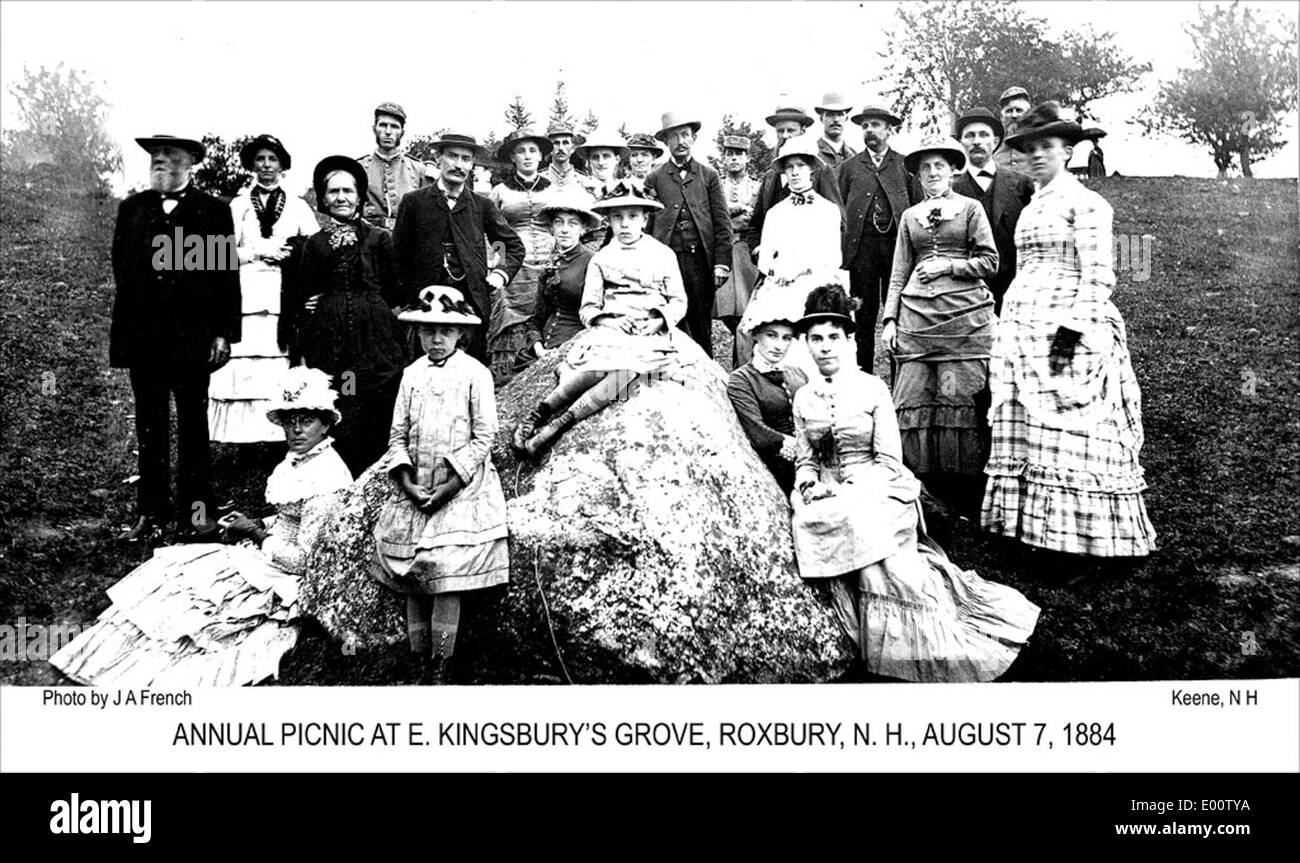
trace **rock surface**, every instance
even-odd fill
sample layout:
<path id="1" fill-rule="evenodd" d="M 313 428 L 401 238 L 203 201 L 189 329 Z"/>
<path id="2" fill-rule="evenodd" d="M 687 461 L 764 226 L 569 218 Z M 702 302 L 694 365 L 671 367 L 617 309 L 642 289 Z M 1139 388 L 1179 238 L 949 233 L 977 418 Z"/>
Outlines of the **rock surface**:
<path id="1" fill-rule="evenodd" d="M 492 453 L 506 494 L 510 534 L 510 586 L 476 596 L 462 629 L 476 680 L 496 683 L 567 680 L 577 683 L 658 682 L 808 682 L 834 679 L 852 666 L 853 649 L 817 590 L 797 577 L 787 502 L 745 438 L 726 397 L 724 372 L 688 342 L 687 385 L 657 381 L 573 427 L 538 463 L 517 461 L 508 443 L 515 424 L 552 388 L 563 348 L 549 353 L 498 393 L 499 432 Z M 300 602 L 335 637 L 363 648 L 394 644 L 405 639 L 401 600 L 366 576 L 373 547 L 370 531 L 390 484 L 386 477 L 368 470 L 349 490 L 342 512 L 309 559 Z"/>

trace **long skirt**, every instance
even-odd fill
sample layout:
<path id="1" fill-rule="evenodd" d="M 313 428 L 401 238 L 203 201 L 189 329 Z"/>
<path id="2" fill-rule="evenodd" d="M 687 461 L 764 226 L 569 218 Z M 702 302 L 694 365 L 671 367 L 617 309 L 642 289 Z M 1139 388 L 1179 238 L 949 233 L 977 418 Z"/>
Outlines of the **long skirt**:
<path id="1" fill-rule="evenodd" d="M 231 356 L 228 363 L 210 375 L 208 407 L 209 435 L 210 441 L 228 443 L 278 442 L 284 439 L 283 430 L 268 420 L 266 414 L 274 397 L 274 390 L 289 367 L 288 354 L 277 343 L 281 293 L 281 275 L 279 267 L 261 262 L 252 262 L 240 266 L 241 298 L 241 339 L 231 346 Z"/>
<path id="2" fill-rule="evenodd" d="M 513 377 L 515 364 L 519 351 L 528 345 L 527 322 L 535 310 L 541 266 L 525 262 L 503 292 L 494 292 L 488 339 L 489 345 L 490 368 L 496 385 L 500 386 Z"/>

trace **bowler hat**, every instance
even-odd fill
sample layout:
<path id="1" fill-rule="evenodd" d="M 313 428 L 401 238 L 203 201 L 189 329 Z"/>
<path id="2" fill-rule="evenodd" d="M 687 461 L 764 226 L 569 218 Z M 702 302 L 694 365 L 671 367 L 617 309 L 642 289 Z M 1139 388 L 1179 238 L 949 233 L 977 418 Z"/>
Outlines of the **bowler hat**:
<path id="1" fill-rule="evenodd" d="M 957 139 L 961 138 L 964 128 L 973 123 L 983 123 L 991 127 L 994 135 L 1000 139 L 1004 138 L 1005 130 L 999 118 L 991 110 L 981 107 L 971 107 L 955 121 L 953 135 Z"/>
<path id="2" fill-rule="evenodd" d="M 203 143 L 194 139 L 179 137 L 166 134 L 157 134 L 151 137 L 135 138 L 137 144 L 150 153 L 161 147 L 170 147 L 180 149 L 190 153 L 196 163 L 202 161 L 206 154 L 206 149 Z"/>
<path id="3" fill-rule="evenodd" d="M 872 117 L 879 117 L 892 126 L 897 126 L 901 124 L 901 119 L 883 106 L 878 104 L 873 104 L 865 107 L 850 118 L 853 123 L 861 125 L 866 120 Z"/>
<path id="4" fill-rule="evenodd" d="M 674 129 L 686 126 L 690 126 L 694 133 L 698 133 L 702 127 L 702 123 L 698 120 L 690 119 L 685 115 L 670 111 L 665 113 L 661 117 L 661 130 L 653 136 L 660 141 L 664 141 L 668 132 Z"/>
<path id="5" fill-rule="evenodd" d="M 935 135 L 925 138 L 918 147 L 904 157 L 904 165 L 907 171 L 913 174 L 917 173 L 921 158 L 927 154 L 934 153 L 943 156 L 950 164 L 954 170 L 960 170 L 965 166 L 966 160 L 965 150 L 960 143 L 949 137 L 942 135 Z"/>
<path id="6" fill-rule="evenodd" d="M 1061 116 L 1061 105 L 1053 100 L 1035 106 L 1020 117 L 1017 132 L 1007 137 L 1005 143 L 1010 148 L 1022 152 L 1028 142 L 1046 137 L 1058 137 L 1072 145 L 1078 143 L 1084 136 L 1082 128 L 1078 123 Z"/>
<path id="7" fill-rule="evenodd" d="M 767 125 L 774 126 L 781 121 L 796 121 L 805 129 L 815 123 L 812 117 L 798 107 L 778 106 L 773 113 L 765 118 Z"/>
<path id="8" fill-rule="evenodd" d="M 282 170 L 288 171 L 291 166 L 291 156 L 277 137 L 265 133 L 257 136 L 240 148 L 240 162 L 245 170 L 254 170 L 254 161 L 258 152 L 263 149 L 269 149 L 275 153 L 280 163 Z"/>
<path id="9" fill-rule="evenodd" d="M 436 151 L 441 152 L 444 148 L 454 146 L 470 149 L 476 159 L 485 155 L 485 151 L 474 136 L 455 132 L 446 132 L 430 144 Z"/>

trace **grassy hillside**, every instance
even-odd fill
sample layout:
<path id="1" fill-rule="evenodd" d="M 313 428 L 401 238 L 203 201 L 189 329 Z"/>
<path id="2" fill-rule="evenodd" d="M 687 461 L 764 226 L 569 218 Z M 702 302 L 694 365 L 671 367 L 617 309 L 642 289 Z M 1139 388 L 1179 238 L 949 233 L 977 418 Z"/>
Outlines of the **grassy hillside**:
<path id="1" fill-rule="evenodd" d="M 1300 514 L 1300 374 L 1297 187 L 1294 180 L 1109 179 L 1093 184 L 1115 207 L 1115 235 L 1150 243 L 1151 258 L 1121 271 L 1114 298 L 1128 324 L 1129 342 L 1144 399 L 1149 510 L 1159 532 L 1160 552 L 1128 578 L 1063 587 L 1015 564 L 1021 557 L 1011 545 L 960 524 L 949 550 L 956 562 L 1021 589 L 1044 609 L 1038 630 L 1007 678 L 1019 680 L 1086 680 L 1295 676 L 1300 673 Z M 0 316 L 0 622 L 90 622 L 108 603 L 103 591 L 139 561 L 143 551 L 115 545 L 110 537 L 133 513 L 135 463 L 131 392 L 124 371 L 107 369 L 107 332 L 113 292 L 108 257 L 116 201 L 66 194 L 47 181 L 5 174 L 0 195 L 3 302 Z M 399 654 L 362 661 L 310 632 L 284 665 L 286 682 L 406 682 L 414 673 Z M 219 445 L 213 449 L 217 499 L 259 505 L 262 481 L 279 454 L 270 451 L 239 459 Z M 52 682 L 58 676 L 43 663 L 0 663 L 0 682 Z M 1248 632 L 1257 649 L 1242 651 Z"/>

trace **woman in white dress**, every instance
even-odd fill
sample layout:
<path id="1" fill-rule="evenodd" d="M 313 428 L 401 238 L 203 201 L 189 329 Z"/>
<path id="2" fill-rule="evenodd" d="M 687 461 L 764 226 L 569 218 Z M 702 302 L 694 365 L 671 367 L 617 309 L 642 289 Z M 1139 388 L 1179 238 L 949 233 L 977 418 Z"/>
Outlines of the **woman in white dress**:
<path id="1" fill-rule="evenodd" d="M 309 206 L 301 198 L 287 194 L 281 184 L 284 172 L 290 168 L 291 156 L 277 138 L 263 133 L 240 149 L 242 167 L 254 174 L 254 183 L 231 201 L 240 271 L 242 325 L 242 340 L 232 345 L 230 362 L 210 375 L 208 412 L 210 440 L 229 444 L 282 441 L 284 433 L 265 417 L 279 377 L 289 366 L 288 356 L 277 335 L 281 296 L 281 264 L 289 255 L 288 238 L 312 235 L 320 228 Z"/>

